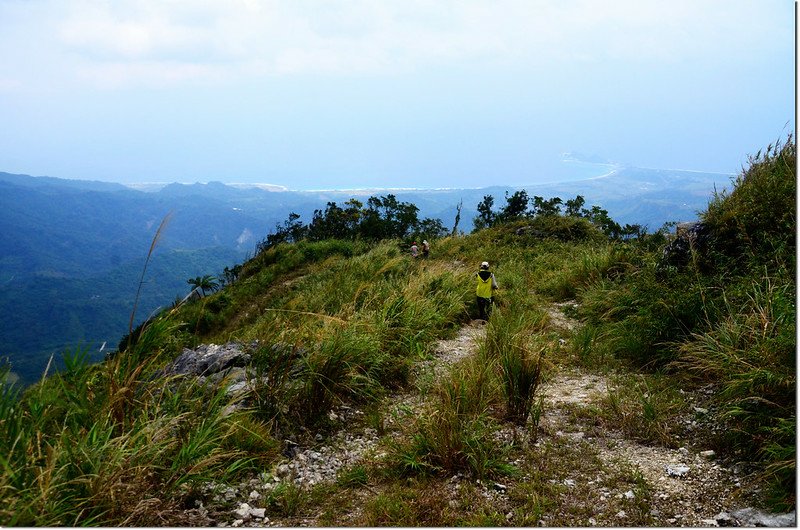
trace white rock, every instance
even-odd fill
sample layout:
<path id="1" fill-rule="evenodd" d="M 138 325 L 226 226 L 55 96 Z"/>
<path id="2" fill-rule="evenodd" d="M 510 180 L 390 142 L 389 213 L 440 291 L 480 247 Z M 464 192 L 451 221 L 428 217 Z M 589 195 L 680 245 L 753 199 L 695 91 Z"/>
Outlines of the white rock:
<path id="1" fill-rule="evenodd" d="M 708 451 L 703 451 L 699 454 L 702 456 L 706 458 L 714 458 L 716 455 L 715 451 L 711 450 L 706 450 Z"/>
<path id="2" fill-rule="evenodd" d="M 624 495 L 626 499 L 634 499 L 635 497 L 635 495 L 633 491 L 632 490 L 628 490 Z"/>
<path id="3" fill-rule="evenodd" d="M 669 476 L 678 477 L 682 477 L 686 475 L 690 470 L 688 466 L 680 464 L 682 465 L 674 465 L 676 466 L 669 465 L 664 468 Z"/>
<path id="4" fill-rule="evenodd" d="M 238 518 L 245 520 L 250 518 L 250 512 L 251 508 L 249 504 L 245 503 L 241 503 L 238 509 L 235 510 L 234 513 Z"/>
<path id="5" fill-rule="evenodd" d="M 240 381 L 229 386 L 225 393 L 229 395 L 240 392 L 246 389 L 249 384 L 245 381 Z"/>
<path id="6" fill-rule="evenodd" d="M 265 518 L 266 509 L 264 508 L 251 508 L 250 513 L 254 518 L 263 519 Z"/>

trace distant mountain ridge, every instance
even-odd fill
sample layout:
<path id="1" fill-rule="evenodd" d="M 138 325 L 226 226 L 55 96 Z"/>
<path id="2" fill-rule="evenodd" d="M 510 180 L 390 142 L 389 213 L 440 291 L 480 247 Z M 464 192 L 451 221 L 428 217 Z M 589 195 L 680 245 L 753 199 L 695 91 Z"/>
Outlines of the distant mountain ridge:
<path id="1" fill-rule="evenodd" d="M 293 211 L 308 223 L 316 209 L 324 209 L 327 202 L 342 203 L 354 197 L 364 202 L 371 196 L 394 194 L 398 200 L 415 204 L 421 217 L 439 218 L 448 229 L 454 225 L 459 203 L 463 203 L 459 230 L 469 233 L 479 203 L 485 195 L 493 195 L 496 205 L 502 204 L 505 195 L 524 188 L 530 196 L 571 198 L 581 194 L 589 205 L 600 205 L 618 222 L 645 225 L 654 231 L 668 221 L 692 220 L 705 208 L 715 189 L 720 190 L 730 184 L 730 175 L 674 170 L 659 170 L 614 166 L 597 162 L 596 174 L 605 176 L 574 181 L 516 187 L 494 186 L 478 189 L 305 191 L 271 191 L 258 186 L 229 185 L 218 182 L 167 185 L 156 191 L 141 191 L 119 184 L 0 173 L 0 296 L 0 357 L 9 356 L 16 372 L 29 382 L 40 374 L 49 356 L 72 344 L 96 345 L 105 342 L 112 348 L 126 331 L 139 274 L 156 229 L 167 214 L 171 215 L 145 282 L 136 322 L 189 292 L 188 278 L 207 274 L 216 275 L 253 254 L 256 245 Z"/>

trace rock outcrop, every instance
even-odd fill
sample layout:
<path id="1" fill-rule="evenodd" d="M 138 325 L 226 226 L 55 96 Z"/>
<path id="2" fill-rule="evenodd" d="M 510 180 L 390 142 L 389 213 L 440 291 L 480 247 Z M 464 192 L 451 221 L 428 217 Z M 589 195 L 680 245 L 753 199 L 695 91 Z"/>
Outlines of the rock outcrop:
<path id="1" fill-rule="evenodd" d="M 234 342 L 221 345 L 210 344 L 198 346 L 194 349 L 185 348 L 181 354 L 166 368 L 163 375 L 167 376 L 174 375 L 185 375 L 201 377 L 206 377 L 227 371 L 235 367 L 246 367 L 251 359 L 251 355 L 245 352 L 243 345 Z"/>
<path id="2" fill-rule="evenodd" d="M 702 222 L 680 223 L 676 228 L 676 238 L 664 248 L 661 260 L 659 264 L 660 268 L 672 266 L 680 268 L 686 266 L 692 259 L 692 254 L 703 256 L 709 248 L 711 237 L 711 231 L 708 225 Z"/>

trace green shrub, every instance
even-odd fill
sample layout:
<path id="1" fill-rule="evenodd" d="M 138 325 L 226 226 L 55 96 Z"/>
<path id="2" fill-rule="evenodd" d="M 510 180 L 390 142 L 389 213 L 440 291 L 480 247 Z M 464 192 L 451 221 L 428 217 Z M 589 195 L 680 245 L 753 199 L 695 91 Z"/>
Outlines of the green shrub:
<path id="1" fill-rule="evenodd" d="M 428 409 L 418 417 L 411 428 L 410 441 L 395 446 L 393 453 L 394 467 L 405 475 L 423 475 L 441 472 L 449 473 L 466 472 L 480 478 L 511 472 L 504 460 L 505 449 L 497 447 L 492 435 L 497 426 L 490 413 L 490 406 L 495 402 L 498 391 L 492 373 L 494 367 L 472 359 L 434 387 Z"/>
<path id="2" fill-rule="evenodd" d="M 541 323 L 534 315 L 526 313 L 494 311 L 487 326 L 485 338 L 479 348 L 483 360 L 491 366 L 497 366 L 505 400 L 507 416 L 510 420 L 523 426 L 527 421 L 542 374 L 542 364 L 545 348 L 532 339 L 534 330 L 540 329 Z"/>
<path id="3" fill-rule="evenodd" d="M 575 350 L 584 357 L 591 351 L 612 355 L 655 370 L 668 368 L 674 375 L 717 387 L 716 401 L 727 427 L 719 446 L 736 448 L 750 459 L 765 465 L 777 506 L 794 500 L 795 439 L 789 433 L 796 422 L 795 233 L 796 153 L 792 137 L 785 144 L 768 147 L 765 153 L 751 157 L 750 164 L 734 182 L 733 191 L 716 195 L 702 215 L 712 238 L 702 257 L 704 268 L 694 266 L 657 273 L 654 264 L 660 256 L 640 245 L 623 280 L 611 277 L 594 280 L 577 292 L 581 300 L 579 315 L 591 326 L 574 338 Z M 662 437 L 648 411 L 657 413 L 659 408 L 643 397 L 641 417 L 650 423 L 634 427 L 657 438 Z M 619 418 L 637 418 L 636 414 L 620 411 Z"/>
<path id="4" fill-rule="evenodd" d="M 796 192 L 796 144 L 790 135 L 785 143 L 779 142 L 749 158 L 749 166 L 734 180 L 732 192 L 717 194 L 702 217 L 711 228 L 714 238 L 714 249 L 725 257 L 718 266 L 741 270 L 744 265 L 758 269 L 765 266 L 772 272 L 780 269 L 795 270 L 796 226 L 795 206 Z"/>
<path id="5" fill-rule="evenodd" d="M 691 339 L 677 345 L 680 356 L 672 365 L 688 377 L 715 385 L 718 389 L 716 396 L 722 413 L 729 421 L 730 428 L 726 434 L 728 443 L 746 451 L 750 458 L 765 461 L 773 478 L 791 491 L 794 483 L 787 471 L 795 469 L 795 441 L 793 433 L 790 437 L 787 426 L 796 423 L 796 313 L 794 288 L 785 283 L 777 283 L 771 277 L 752 283 L 749 296 L 738 306 L 724 297 L 725 315 L 717 322 L 709 323 L 707 331 L 695 333 Z"/>
<path id="6" fill-rule="evenodd" d="M 616 425 L 632 438 L 647 443 L 655 443 L 669 447 L 677 447 L 680 422 L 676 419 L 686 407 L 685 400 L 674 386 L 672 381 L 660 375 L 652 375 L 635 378 L 617 378 L 605 398 L 605 416 L 611 425 Z"/>

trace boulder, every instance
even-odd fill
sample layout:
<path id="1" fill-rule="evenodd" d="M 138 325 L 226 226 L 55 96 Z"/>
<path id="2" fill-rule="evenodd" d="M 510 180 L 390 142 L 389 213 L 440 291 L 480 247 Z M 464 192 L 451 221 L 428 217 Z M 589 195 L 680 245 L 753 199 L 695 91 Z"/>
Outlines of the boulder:
<path id="1" fill-rule="evenodd" d="M 703 256 L 708 249 L 711 237 L 711 232 L 709 226 L 702 222 L 693 222 L 677 224 L 675 238 L 663 250 L 662 256 L 659 266 L 661 268 L 671 266 L 680 268 L 686 266 L 692 259 L 692 252 L 695 252 Z"/>
<path id="2" fill-rule="evenodd" d="M 796 527 L 796 511 L 780 514 L 772 514 L 753 508 L 743 508 L 730 513 L 722 512 L 714 518 L 719 526 L 760 527 Z"/>
<path id="3" fill-rule="evenodd" d="M 250 354 L 244 352 L 240 344 L 231 342 L 224 345 L 207 344 L 199 346 L 193 350 L 186 348 L 166 370 L 166 375 L 182 375 L 207 376 L 224 371 L 230 368 L 247 366 L 251 358 Z"/>

